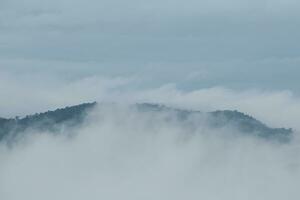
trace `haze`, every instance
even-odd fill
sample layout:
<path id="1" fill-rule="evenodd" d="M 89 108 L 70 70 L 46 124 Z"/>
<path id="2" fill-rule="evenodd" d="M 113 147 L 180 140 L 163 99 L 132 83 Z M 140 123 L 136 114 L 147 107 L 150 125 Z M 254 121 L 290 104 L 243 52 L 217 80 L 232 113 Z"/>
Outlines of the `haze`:
<path id="1" fill-rule="evenodd" d="M 300 101 L 299 97 L 300 51 L 299 41 L 300 29 L 300 2 L 295 0 L 211 0 L 161 1 L 113 0 L 41 0 L 0 0 L 0 118 L 13 118 L 88 102 L 103 102 L 112 105 L 103 110 L 96 108 L 89 113 L 84 123 L 72 132 L 67 128 L 57 135 L 28 130 L 10 146 L 4 141 L 0 142 L 0 200 L 35 200 L 124 199 L 167 200 L 171 199 L 240 200 L 296 200 L 300 199 L 300 146 L 299 137 Z M 201 123 L 194 129 L 173 119 L 171 113 L 139 113 L 128 105 L 145 102 L 162 104 L 170 107 L 197 111 L 236 110 L 250 115 L 271 127 L 285 127 L 294 129 L 292 142 L 282 144 L 253 137 L 246 137 L 228 127 L 216 131 Z"/>

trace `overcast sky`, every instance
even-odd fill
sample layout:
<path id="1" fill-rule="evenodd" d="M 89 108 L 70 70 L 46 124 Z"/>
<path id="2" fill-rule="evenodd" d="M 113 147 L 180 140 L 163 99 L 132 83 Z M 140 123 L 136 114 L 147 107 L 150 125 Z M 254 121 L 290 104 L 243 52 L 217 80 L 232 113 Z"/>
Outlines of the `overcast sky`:
<path id="1" fill-rule="evenodd" d="M 300 86 L 299 81 L 300 67 L 300 0 L 99 0 L 0 0 L 0 117 L 10 118 L 32 114 L 87 102 L 115 102 L 119 105 L 144 102 L 157 103 L 176 108 L 201 111 L 236 110 L 252 116 L 270 127 L 285 127 L 294 129 L 293 140 L 285 145 L 235 134 L 235 129 L 211 129 L 204 124 L 191 120 L 197 124 L 197 128 L 190 127 L 187 121 L 180 123 L 172 118 L 173 112 L 156 114 L 150 112 L 144 114 L 114 105 L 93 110 L 82 127 L 69 130 L 64 125 L 60 134 L 38 134 L 30 128 L 19 139 L 7 146 L 0 142 L 0 200 L 95 199 L 114 200 L 118 199 L 143 200 L 161 199 L 258 200 L 299 200 L 300 170 Z"/>
<path id="2" fill-rule="evenodd" d="M 50 1 L 30 0 L 19 1 L 15 0 L 0 0 L 0 73 L 41 73 L 58 75 L 66 80 L 93 75 L 108 77 L 137 77 L 142 80 L 141 86 L 150 87 L 173 83 L 184 89 L 196 89 L 217 86 L 223 86 L 231 88 L 255 88 L 277 90 L 286 89 L 298 93 L 300 88 L 297 80 L 299 76 L 300 52 L 299 38 L 300 32 L 300 3 L 296 0 L 230 0 L 226 1 L 218 0 L 187 0 L 183 1 L 157 0 L 148 1 L 138 0 L 87 0 L 54 0 Z"/>

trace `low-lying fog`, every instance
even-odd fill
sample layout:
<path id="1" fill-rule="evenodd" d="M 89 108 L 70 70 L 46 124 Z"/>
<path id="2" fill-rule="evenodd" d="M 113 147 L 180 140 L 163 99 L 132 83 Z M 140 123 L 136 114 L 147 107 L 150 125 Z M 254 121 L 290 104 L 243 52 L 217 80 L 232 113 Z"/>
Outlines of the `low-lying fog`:
<path id="1" fill-rule="evenodd" d="M 237 91 L 220 87 L 186 91 L 178 90 L 175 85 L 166 85 L 159 88 L 137 89 L 131 86 L 138 84 L 133 80 L 120 78 L 108 79 L 93 77 L 66 83 L 48 78 L 44 83 L 40 81 L 44 77 L 26 78 L 2 74 L 0 89 L 1 102 L 0 107 L 0 117 L 23 116 L 52 109 L 91 101 L 106 102 L 116 102 L 116 105 L 101 111 L 97 108 L 90 113 L 84 124 L 73 133 L 68 133 L 69 129 L 61 130 L 63 134 L 56 136 L 31 132 L 11 147 L 0 144 L 0 200 L 51 200 L 108 199 L 148 200 L 166 199 L 245 200 L 280 200 L 284 199 L 295 200 L 300 199 L 300 144 L 298 138 L 300 111 L 300 99 L 290 91 L 274 91 L 252 90 Z M 221 109 L 238 110 L 251 115 L 271 127 L 279 127 L 294 128 L 296 137 L 288 144 L 280 144 L 251 137 L 239 136 L 229 128 L 213 130 L 201 123 L 194 129 L 183 123 L 179 123 L 169 115 L 169 120 L 165 120 L 166 113 L 140 113 L 126 106 L 138 102 L 162 103 L 168 106 L 193 110 L 210 111 Z"/>
<path id="2" fill-rule="evenodd" d="M 2 145 L 0 151 L 0 199 L 7 200 L 15 200 L 24 199 L 29 200 L 78 199 L 126 199 L 130 200 L 151 199 L 196 199 L 218 200 L 221 199 L 236 200 L 256 199 L 266 200 L 299 199 L 300 169 L 300 151 L 297 139 L 288 144 L 279 144 L 253 137 L 239 136 L 228 128 L 220 129 L 216 132 L 210 129 L 203 123 L 193 129 L 186 124 L 177 122 L 171 113 L 141 113 L 123 104 L 94 109 L 89 115 L 83 126 L 70 135 L 62 130 L 63 135 L 56 136 L 31 132 L 27 137 L 21 139 L 11 148 Z"/>

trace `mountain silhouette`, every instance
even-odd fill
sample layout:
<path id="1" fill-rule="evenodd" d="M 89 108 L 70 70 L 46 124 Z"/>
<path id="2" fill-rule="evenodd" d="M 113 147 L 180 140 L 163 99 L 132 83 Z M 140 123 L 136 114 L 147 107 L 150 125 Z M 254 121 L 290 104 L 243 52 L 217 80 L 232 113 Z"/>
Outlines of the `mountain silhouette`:
<path id="1" fill-rule="evenodd" d="M 161 112 L 171 113 L 172 117 L 176 118 L 179 123 L 188 123 L 191 127 L 196 126 L 202 123 L 208 127 L 217 130 L 226 127 L 230 127 L 237 132 L 256 136 L 261 138 L 274 140 L 282 142 L 286 142 L 290 140 L 293 132 L 292 129 L 280 128 L 271 128 L 254 118 L 241 112 L 228 110 L 209 112 L 204 112 L 189 110 L 178 109 L 169 107 L 163 105 L 146 103 L 139 104 L 135 104 L 130 106 L 140 113 L 163 113 Z M 73 129 L 79 127 L 84 121 L 89 112 L 97 105 L 100 107 L 102 106 L 106 107 L 106 104 L 99 104 L 94 102 L 92 103 L 86 103 L 46 112 L 27 116 L 23 118 L 9 118 L 11 119 L 0 118 L 0 141 L 6 140 L 10 140 L 23 133 L 25 134 L 26 130 L 31 130 L 47 132 L 55 134 L 59 134 L 62 128 Z"/>

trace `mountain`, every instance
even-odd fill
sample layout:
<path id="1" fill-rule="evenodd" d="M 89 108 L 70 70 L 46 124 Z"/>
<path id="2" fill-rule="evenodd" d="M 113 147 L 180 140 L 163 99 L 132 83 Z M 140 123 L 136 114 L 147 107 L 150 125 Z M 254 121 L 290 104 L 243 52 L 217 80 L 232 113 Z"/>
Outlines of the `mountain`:
<path id="1" fill-rule="evenodd" d="M 290 127 L 289 129 L 283 128 L 273 128 L 269 127 L 263 123 L 256 119 L 251 116 L 245 114 L 241 112 L 234 110 L 235 111 L 227 110 L 217 111 L 204 113 L 199 111 L 186 110 L 170 108 L 163 105 L 144 103 L 142 104 L 138 104 L 137 106 L 140 111 L 144 111 L 149 112 L 149 111 L 156 112 L 161 112 L 163 111 L 172 112 L 182 121 L 187 121 L 190 117 L 197 118 L 196 122 L 193 120 L 189 125 L 197 124 L 200 123 L 204 124 L 210 128 L 214 129 L 218 129 L 226 127 L 230 127 L 235 130 L 242 133 L 257 136 L 261 138 L 268 139 L 276 140 L 282 142 L 286 142 L 291 140 L 293 131 Z"/>
<path id="2" fill-rule="evenodd" d="M 33 115 L 29 115 L 25 117 L 20 119 L 17 117 L 12 119 L 8 119 L 0 118 L 0 141 L 6 138 L 12 138 L 16 135 L 25 131 L 29 129 L 42 131 L 46 131 L 54 133 L 64 127 L 76 127 L 80 125 L 84 120 L 89 111 L 96 106 L 96 102 L 92 103 L 86 103 L 74 106 L 58 109 L 53 111 L 49 111 L 42 113 L 38 113 Z"/>
<path id="3" fill-rule="evenodd" d="M 292 129 L 279 128 L 271 128 L 261 122 L 250 116 L 240 112 L 227 110 L 210 112 L 206 113 L 197 111 L 178 109 L 167 107 L 163 105 L 155 104 L 144 103 L 140 104 L 135 104 L 130 107 L 134 108 L 138 112 L 145 113 L 153 112 L 158 114 L 163 113 L 168 113 L 177 119 L 178 123 L 186 123 L 191 127 L 195 127 L 201 123 L 213 129 L 220 129 L 226 127 L 230 127 L 239 132 L 256 136 L 261 138 L 274 140 L 284 142 L 286 142 L 290 140 L 292 136 Z M 78 127 L 82 124 L 89 112 L 97 105 L 106 107 L 106 104 L 99 104 L 95 103 L 87 103 L 46 112 L 27 116 L 20 119 L 18 117 L 9 119 L 0 118 L 0 141 L 7 139 L 12 139 L 19 134 L 24 133 L 28 130 L 32 130 L 45 131 L 50 133 L 57 134 L 63 128 L 68 128 L 70 129 Z"/>

